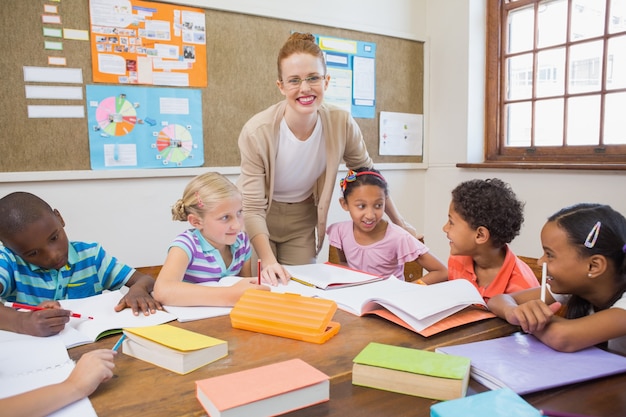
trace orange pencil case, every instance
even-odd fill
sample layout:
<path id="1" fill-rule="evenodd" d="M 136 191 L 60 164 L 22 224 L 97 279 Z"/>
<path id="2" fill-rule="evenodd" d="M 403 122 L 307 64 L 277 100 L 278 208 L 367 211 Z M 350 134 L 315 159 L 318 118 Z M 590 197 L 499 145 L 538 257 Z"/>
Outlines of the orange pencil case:
<path id="1" fill-rule="evenodd" d="M 337 333 L 340 328 L 340 323 L 330 321 L 337 309 L 335 301 L 302 296 L 297 294 L 283 294 L 251 289 L 245 292 L 230 312 L 231 323 L 233 328 L 241 329 L 320 344 L 325 342 Z"/>

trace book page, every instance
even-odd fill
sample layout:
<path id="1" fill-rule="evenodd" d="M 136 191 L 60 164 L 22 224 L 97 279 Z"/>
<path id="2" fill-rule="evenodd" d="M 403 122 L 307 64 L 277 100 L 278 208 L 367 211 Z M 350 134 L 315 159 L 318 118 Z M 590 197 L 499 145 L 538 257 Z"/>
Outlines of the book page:
<path id="1" fill-rule="evenodd" d="M 381 280 L 383 277 L 351 269 L 343 266 L 325 263 L 315 263 L 317 264 L 295 265 L 284 265 L 285 269 L 292 275 L 292 279 L 313 285 L 318 288 L 325 289 L 335 289 L 334 287 L 352 286 Z"/>
<path id="2" fill-rule="evenodd" d="M 37 337 L 0 331 L 0 381 L 0 398 L 4 398 L 63 381 L 68 377 L 75 365 L 69 356 L 62 340 L 58 337 Z M 96 413 L 87 397 L 49 415 L 55 417 L 96 417 Z"/>
<path id="3" fill-rule="evenodd" d="M 59 302 L 64 309 L 68 309 L 75 313 L 81 314 L 83 318 L 71 318 L 66 327 L 71 327 L 85 336 L 84 343 L 95 342 L 102 333 L 111 330 L 121 331 L 122 328 L 131 327 L 139 327 L 155 325 L 164 323 L 177 319 L 174 315 L 164 311 L 158 311 L 154 314 L 146 316 L 141 313 L 135 316 L 129 307 L 117 313 L 114 308 L 123 296 L 120 290 L 116 290 L 85 298 L 77 299 L 60 300 Z M 94 318 L 88 319 L 89 316 Z"/>

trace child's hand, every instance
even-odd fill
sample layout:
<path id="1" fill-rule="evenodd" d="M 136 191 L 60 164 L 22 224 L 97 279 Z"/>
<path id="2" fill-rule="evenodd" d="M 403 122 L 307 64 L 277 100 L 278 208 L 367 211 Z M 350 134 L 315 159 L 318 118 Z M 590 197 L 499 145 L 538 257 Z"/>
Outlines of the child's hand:
<path id="1" fill-rule="evenodd" d="M 289 282 L 290 278 L 290 274 L 284 269 L 282 265 L 278 263 L 274 263 L 266 266 L 262 269 L 261 274 L 261 282 L 269 284 L 273 286 L 277 286 L 279 282 L 285 285 Z"/>
<path id="2" fill-rule="evenodd" d="M 144 289 L 138 285 L 134 285 L 129 288 L 128 293 L 123 297 L 115 307 L 115 311 L 119 312 L 126 308 L 131 308 L 134 315 L 138 315 L 141 311 L 145 316 L 156 313 L 157 310 L 162 310 L 162 304 L 156 300 Z"/>
<path id="3" fill-rule="evenodd" d="M 81 398 L 86 397 L 95 391 L 99 384 L 110 379 L 113 375 L 113 369 L 115 366 L 113 360 L 117 352 L 109 349 L 99 349 L 84 354 L 79 360 L 64 384 L 70 385 L 72 389 L 80 393 Z"/>
<path id="4" fill-rule="evenodd" d="M 505 318 L 510 324 L 522 326 L 521 327 L 523 331 L 530 334 L 541 331 L 550 321 L 552 317 L 561 307 L 561 303 L 556 302 L 548 306 L 548 305 L 539 300 L 532 300 L 527 302 L 506 311 Z"/>
<path id="5" fill-rule="evenodd" d="M 29 312 L 20 312 L 17 316 L 19 321 L 18 328 L 20 333 L 44 337 L 57 334 L 63 330 L 65 325 L 70 320 L 70 311 L 58 308 L 45 308 L 47 309 Z"/>
<path id="6" fill-rule="evenodd" d="M 235 288 L 241 293 L 249 289 L 254 289 L 268 291 L 271 289 L 266 285 L 258 285 L 257 283 L 257 279 L 243 279 L 233 285 L 233 288 Z"/>
<path id="7" fill-rule="evenodd" d="M 38 307 L 49 309 L 60 309 L 61 307 L 60 303 L 58 301 L 54 300 L 46 300 L 48 301 L 44 301 L 39 304 Z"/>

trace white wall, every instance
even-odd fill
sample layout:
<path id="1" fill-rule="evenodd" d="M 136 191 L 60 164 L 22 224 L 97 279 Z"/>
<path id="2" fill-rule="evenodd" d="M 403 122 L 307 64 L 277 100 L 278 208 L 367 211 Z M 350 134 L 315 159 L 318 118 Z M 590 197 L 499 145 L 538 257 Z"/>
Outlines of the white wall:
<path id="1" fill-rule="evenodd" d="M 526 204 L 526 220 L 521 236 L 514 241 L 513 248 L 517 253 L 532 256 L 540 255 L 539 231 L 546 217 L 563 206 L 582 201 L 595 201 L 609 204 L 626 214 L 626 201 L 622 194 L 624 175 L 618 172 L 568 171 L 491 170 L 457 169 L 455 163 L 482 160 L 484 73 L 484 0 L 357 0 L 302 2 L 283 0 L 180 0 L 184 3 L 342 27 L 417 40 L 426 40 L 425 97 L 425 157 L 429 168 L 421 167 L 378 165 L 389 181 L 394 200 L 405 217 L 424 234 L 432 251 L 443 260 L 448 256 L 448 245 L 441 228 L 446 220 L 450 192 L 459 182 L 473 178 L 499 177 L 508 182 Z M 161 265 L 167 247 L 174 235 L 186 227 L 183 223 L 171 221 L 169 209 L 192 176 L 214 168 L 200 169 L 102 172 L 0 173 L 0 196 L 19 190 L 29 191 L 39 195 L 60 210 L 67 223 L 67 232 L 71 239 L 100 241 L 112 253 L 134 266 Z M 335 200 L 329 218 L 330 222 L 348 219 Z M 234 181 L 238 174 L 238 167 L 218 168 Z"/>

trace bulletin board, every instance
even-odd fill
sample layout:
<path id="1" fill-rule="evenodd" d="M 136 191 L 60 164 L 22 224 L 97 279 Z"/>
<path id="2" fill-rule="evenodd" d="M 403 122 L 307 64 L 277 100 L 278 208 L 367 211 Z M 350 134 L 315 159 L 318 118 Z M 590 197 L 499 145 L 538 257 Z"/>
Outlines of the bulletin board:
<path id="1" fill-rule="evenodd" d="M 240 130 L 249 118 L 283 98 L 276 86 L 277 73 L 276 60 L 278 51 L 292 31 L 306 32 L 376 43 L 376 112 L 385 111 L 423 114 L 424 68 L 424 44 L 420 42 L 343 29 L 207 9 L 205 13 L 206 33 L 207 86 L 201 88 L 204 167 L 239 166 L 240 158 L 237 142 Z M 82 100 L 26 99 L 23 70 L 25 66 L 47 67 L 50 56 L 66 58 L 66 68 L 80 68 L 83 76 L 83 92 L 93 81 L 90 41 L 62 39 L 62 50 L 47 50 L 43 48 L 45 38 L 42 21 L 45 0 L 4 0 L 3 4 L 0 67 L 2 98 L 0 102 L 0 120 L 5 131 L 1 137 L 0 172 L 90 170 L 89 129 L 86 111 L 84 118 L 28 118 L 27 106 L 31 104 L 62 104 L 87 106 L 84 93 Z M 422 156 L 378 155 L 379 137 L 378 117 L 371 119 L 357 118 L 369 152 L 376 163 L 422 162 Z M 61 20 L 59 28 L 89 30 L 88 2 L 84 0 L 65 0 L 57 3 Z"/>

